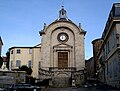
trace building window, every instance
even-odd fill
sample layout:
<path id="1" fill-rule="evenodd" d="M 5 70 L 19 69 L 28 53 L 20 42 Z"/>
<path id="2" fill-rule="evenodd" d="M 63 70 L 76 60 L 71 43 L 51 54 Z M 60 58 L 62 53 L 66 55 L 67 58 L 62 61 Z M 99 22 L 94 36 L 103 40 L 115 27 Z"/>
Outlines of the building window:
<path id="1" fill-rule="evenodd" d="M 106 46 L 106 53 L 107 55 L 110 51 L 110 48 L 109 41 L 107 41 Z"/>
<path id="2" fill-rule="evenodd" d="M 112 47 L 116 46 L 115 45 L 115 33 L 113 29 L 112 34 Z"/>
<path id="3" fill-rule="evenodd" d="M 112 78 L 112 64 L 110 62 L 108 69 L 109 73 L 109 77 Z"/>
<path id="4" fill-rule="evenodd" d="M 114 78 L 118 77 L 117 76 L 117 65 L 118 65 L 116 60 L 116 58 L 113 62 L 114 74 Z"/>
<path id="5" fill-rule="evenodd" d="M 29 49 L 29 54 L 32 54 L 32 48 Z"/>
<path id="6" fill-rule="evenodd" d="M 11 70 L 13 67 L 13 61 L 11 61 Z"/>
<path id="7" fill-rule="evenodd" d="M 20 54 L 21 53 L 20 49 L 17 49 L 17 54 Z"/>
<path id="8" fill-rule="evenodd" d="M 38 67 L 41 68 L 41 62 L 39 62 Z"/>
<path id="9" fill-rule="evenodd" d="M 30 59 L 28 62 L 28 67 L 31 68 L 32 68 L 32 61 Z"/>
<path id="10" fill-rule="evenodd" d="M 13 54 L 13 50 L 11 50 L 11 54 Z"/>
<path id="11" fill-rule="evenodd" d="M 21 61 L 20 60 L 16 60 L 16 67 L 20 67 L 21 65 Z"/>

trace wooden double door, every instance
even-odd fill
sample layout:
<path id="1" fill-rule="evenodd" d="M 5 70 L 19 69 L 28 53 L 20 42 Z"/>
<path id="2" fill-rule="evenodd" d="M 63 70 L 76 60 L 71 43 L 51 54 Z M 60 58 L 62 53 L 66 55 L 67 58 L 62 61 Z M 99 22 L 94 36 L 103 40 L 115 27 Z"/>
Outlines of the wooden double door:
<path id="1" fill-rule="evenodd" d="M 68 68 L 68 52 L 58 52 L 58 68 Z"/>

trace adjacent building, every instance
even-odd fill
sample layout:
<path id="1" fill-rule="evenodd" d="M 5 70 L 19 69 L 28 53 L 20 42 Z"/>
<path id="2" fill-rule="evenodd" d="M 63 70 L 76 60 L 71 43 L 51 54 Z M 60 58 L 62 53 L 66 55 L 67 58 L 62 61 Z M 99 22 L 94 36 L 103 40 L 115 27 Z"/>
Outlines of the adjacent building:
<path id="1" fill-rule="evenodd" d="M 9 69 L 12 70 L 18 69 L 20 67 L 24 65 L 28 66 L 28 67 L 32 68 L 33 71 L 32 74 L 33 77 L 38 78 L 38 71 L 40 59 L 41 55 L 40 57 L 41 53 L 41 44 L 39 44 L 33 47 L 13 47 L 9 48 L 10 54 L 10 58 Z"/>
<path id="2" fill-rule="evenodd" d="M 2 56 L 3 63 L 1 68 L 3 69 L 1 70 L 8 71 L 8 69 L 6 67 L 7 62 L 6 57 Z"/>
<path id="3" fill-rule="evenodd" d="M 92 41 L 93 47 L 93 56 L 94 54 L 93 58 L 94 62 L 93 68 L 94 66 L 94 72 L 93 75 L 94 73 L 94 78 L 98 78 L 99 62 L 98 57 L 97 55 L 100 50 L 101 44 L 102 42 L 101 37 L 100 39 L 96 39 Z"/>
<path id="4" fill-rule="evenodd" d="M 96 80 L 94 76 L 94 69 L 95 71 L 94 64 L 94 58 L 92 56 L 91 58 L 85 61 L 85 64 L 87 72 L 87 80 Z"/>
<path id="5" fill-rule="evenodd" d="M 99 53 L 98 51 L 97 55 L 99 62 L 99 73 L 98 71 L 99 75 L 99 79 L 100 81 L 112 86 L 116 87 L 120 87 L 120 3 L 117 3 L 113 4 L 113 5 L 109 15 L 108 20 L 107 20 L 105 28 L 101 38 L 100 41 L 102 41 L 101 43 Z"/>

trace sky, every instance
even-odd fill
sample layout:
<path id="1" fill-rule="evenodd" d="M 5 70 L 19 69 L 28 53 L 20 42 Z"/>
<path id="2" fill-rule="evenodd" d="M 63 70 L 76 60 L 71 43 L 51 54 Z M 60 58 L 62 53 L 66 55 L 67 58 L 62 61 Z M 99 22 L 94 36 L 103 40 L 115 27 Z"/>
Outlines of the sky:
<path id="1" fill-rule="evenodd" d="M 88 59 L 93 56 L 93 52 L 92 43 L 91 43 L 94 39 L 101 38 L 102 34 L 103 30 L 104 32 L 105 25 L 109 15 L 109 13 L 112 7 L 113 3 L 120 3 L 120 0 L 0 0 L 0 35 L 4 44 L 2 48 L 2 56 L 5 56 L 7 51 L 10 47 L 16 46 L 21 47 L 29 47 L 34 46 L 40 43 L 41 43 L 41 37 L 39 34 L 39 30 L 40 32 L 43 28 L 44 23 L 46 23 L 48 25 L 58 18 L 59 16 L 59 9 L 60 11 L 62 5 L 64 5 L 64 8 L 67 12 L 67 17 L 71 20 L 77 25 L 79 25 L 80 22 L 82 24 L 82 28 L 87 32 L 85 36 L 85 59 Z"/>

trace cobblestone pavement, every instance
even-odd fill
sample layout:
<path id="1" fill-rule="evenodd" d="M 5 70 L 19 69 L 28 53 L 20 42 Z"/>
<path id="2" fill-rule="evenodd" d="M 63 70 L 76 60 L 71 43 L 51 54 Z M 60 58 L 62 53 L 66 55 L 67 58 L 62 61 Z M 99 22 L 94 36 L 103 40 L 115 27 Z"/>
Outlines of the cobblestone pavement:
<path id="1" fill-rule="evenodd" d="M 108 89 L 103 89 L 89 88 L 78 88 L 74 87 L 70 87 L 68 88 L 42 88 L 41 91 L 120 91 L 120 90 L 116 90 Z"/>

